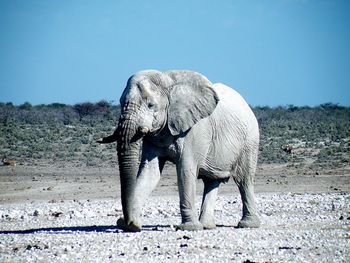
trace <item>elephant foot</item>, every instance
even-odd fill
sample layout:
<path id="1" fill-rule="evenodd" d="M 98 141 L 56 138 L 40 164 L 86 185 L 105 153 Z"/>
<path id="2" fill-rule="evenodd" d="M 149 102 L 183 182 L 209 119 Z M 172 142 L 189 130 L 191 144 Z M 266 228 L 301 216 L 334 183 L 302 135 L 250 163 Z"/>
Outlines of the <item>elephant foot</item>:
<path id="1" fill-rule="evenodd" d="M 217 228 L 216 227 L 216 225 L 214 219 L 201 219 L 200 222 L 203 226 L 203 229 L 208 230 Z"/>
<path id="2" fill-rule="evenodd" d="M 117 226 L 121 228 L 123 231 L 128 232 L 140 232 L 141 230 L 141 226 L 138 225 L 133 222 L 132 222 L 128 224 L 126 224 L 125 220 L 123 218 L 119 218 L 117 222 Z"/>
<path id="3" fill-rule="evenodd" d="M 185 230 L 190 231 L 194 231 L 203 230 L 203 225 L 201 223 L 197 223 L 189 222 L 187 223 L 183 223 L 177 226 L 176 230 L 180 230 L 185 231 Z"/>
<path id="4" fill-rule="evenodd" d="M 260 221 L 257 216 L 246 216 L 241 219 L 237 226 L 237 228 L 256 228 L 260 227 L 261 222 Z"/>

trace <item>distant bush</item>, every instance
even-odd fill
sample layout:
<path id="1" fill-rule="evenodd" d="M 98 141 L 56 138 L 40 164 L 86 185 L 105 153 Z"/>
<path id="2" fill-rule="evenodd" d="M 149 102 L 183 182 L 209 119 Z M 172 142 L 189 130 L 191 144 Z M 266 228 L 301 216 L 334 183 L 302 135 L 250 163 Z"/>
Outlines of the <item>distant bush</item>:
<path id="1" fill-rule="evenodd" d="M 93 142 L 98 138 L 112 133 L 117 123 L 120 113 L 120 106 L 113 105 L 105 100 L 95 103 L 86 102 L 73 105 L 68 105 L 60 103 L 54 103 L 47 105 L 32 105 L 28 103 L 16 106 L 11 103 L 0 103 L 0 157 L 15 158 L 30 163 L 45 160 L 79 163 L 86 166 L 107 164 L 116 165 L 116 150 L 114 144 L 98 146 Z M 330 103 L 326 103 L 316 107 L 298 107 L 293 105 L 281 106 L 272 108 L 267 106 L 261 107 L 252 107 L 260 126 L 260 144 L 259 163 L 285 163 L 289 162 L 298 163 L 308 158 L 321 165 L 326 165 L 330 160 L 334 167 L 349 165 L 350 147 L 350 107 L 345 107 Z M 287 144 L 291 144 L 293 148 L 292 154 L 285 153 L 281 148 Z"/>
<path id="2" fill-rule="evenodd" d="M 266 107 L 254 107 L 253 110 L 257 117 L 259 123 L 261 134 L 260 153 L 259 162 L 263 163 L 274 162 L 280 162 L 299 161 L 295 154 L 292 159 L 292 156 L 285 155 L 281 150 L 281 146 L 287 144 L 294 144 L 300 151 L 306 148 L 321 149 L 319 155 L 316 159 L 316 162 L 321 162 L 327 156 L 333 159 L 342 160 L 343 164 L 345 163 L 344 158 L 339 156 L 331 156 L 326 148 L 331 146 L 333 142 L 343 143 L 339 145 L 339 151 L 346 155 L 350 155 L 350 149 L 345 142 L 350 140 L 350 107 L 345 107 L 330 103 L 326 103 L 316 107 L 300 107 L 289 105 L 284 107 L 280 106 L 275 108 Z"/>
<path id="3" fill-rule="evenodd" d="M 103 122 L 115 121 L 116 122 L 120 114 L 120 106 L 115 106 L 106 101 L 101 101 L 93 104 L 89 102 L 76 104 L 72 106 L 59 103 L 54 103 L 47 105 L 42 105 L 33 106 L 29 103 L 25 103 L 19 106 L 15 106 L 11 103 L 0 103 L 0 124 L 6 125 L 12 122 L 20 124 L 56 124 L 61 123 L 66 125 L 70 124 L 86 122 L 92 125 Z"/>

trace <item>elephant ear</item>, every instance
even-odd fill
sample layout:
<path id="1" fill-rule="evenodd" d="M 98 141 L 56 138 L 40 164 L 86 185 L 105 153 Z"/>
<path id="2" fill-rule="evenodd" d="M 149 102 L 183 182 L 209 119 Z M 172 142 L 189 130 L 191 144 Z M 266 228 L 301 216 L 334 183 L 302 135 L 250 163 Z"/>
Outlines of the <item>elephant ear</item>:
<path id="1" fill-rule="evenodd" d="M 183 84 L 176 84 L 172 89 L 170 93 L 169 101 L 168 116 L 168 127 L 172 135 L 174 136 L 186 131 L 189 129 L 200 120 L 204 118 L 209 116 L 214 110 L 219 100 L 218 96 L 212 87 L 208 85 L 198 86 L 194 86 Z"/>

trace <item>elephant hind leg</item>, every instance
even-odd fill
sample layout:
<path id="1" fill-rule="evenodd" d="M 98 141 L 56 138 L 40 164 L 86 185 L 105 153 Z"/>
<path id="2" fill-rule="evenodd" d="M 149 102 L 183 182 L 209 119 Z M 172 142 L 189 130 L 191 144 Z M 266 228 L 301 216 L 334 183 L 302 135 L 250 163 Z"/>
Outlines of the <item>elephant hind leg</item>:
<path id="1" fill-rule="evenodd" d="M 202 203 L 200 217 L 200 221 L 203 226 L 204 229 L 212 229 L 216 228 L 216 226 L 214 216 L 215 205 L 217 196 L 218 188 L 220 184 L 220 181 L 206 178 L 203 178 L 204 185 L 204 189 Z"/>
<path id="2" fill-rule="evenodd" d="M 236 171 L 236 176 L 234 179 L 239 189 L 241 197 L 243 209 L 242 214 L 242 218 L 238 224 L 238 228 L 255 228 L 260 226 L 260 222 L 255 202 L 254 189 L 254 177 L 256 169 L 257 161 L 257 151 L 248 151 L 244 152 L 237 166 Z"/>

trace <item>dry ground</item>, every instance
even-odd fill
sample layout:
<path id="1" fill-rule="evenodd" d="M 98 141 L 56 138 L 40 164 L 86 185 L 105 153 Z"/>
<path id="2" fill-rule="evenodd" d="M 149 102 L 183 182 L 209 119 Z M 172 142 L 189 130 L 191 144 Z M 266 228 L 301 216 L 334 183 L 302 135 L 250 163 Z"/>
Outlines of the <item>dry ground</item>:
<path id="1" fill-rule="evenodd" d="M 117 168 L 92 168 L 60 167 L 47 165 L 35 166 L 0 167 L 0 262 L 43 262 L 52 261 L 95 262 L 118 261 L 141 262 L 279 262 L 283 261 L 306 262 L 350 262 L 350 168 L 318 172 L 297 169 L 287 165 L 265 165 L 259 167 L 256 178 L 256 195 L 262 222 L 261 229 L 235 229 L 241 215 L 241 204 L 237 188 L 232 181 L 220 187 L 216 211 L 218 229 L 208 231 L 188 232 L 176 231 L 175 226 L 180 222 L 175 171 L 172 166 L 167 166 L 159 185 L 147 202 L 144 208 L 144 231 L 136 234 L 124 233 L 115 227 L 116 220 L 122 213 Z M 200 204 L 202 183 L 198 181 L 198 208 Z"/>

